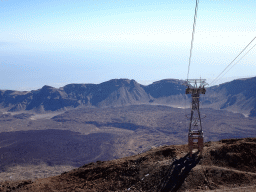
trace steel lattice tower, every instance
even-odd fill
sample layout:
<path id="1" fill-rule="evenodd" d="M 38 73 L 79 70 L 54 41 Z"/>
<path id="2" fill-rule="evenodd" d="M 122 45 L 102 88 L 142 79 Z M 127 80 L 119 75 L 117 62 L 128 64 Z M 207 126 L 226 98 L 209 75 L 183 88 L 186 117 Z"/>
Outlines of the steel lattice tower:
<path id="1" fill-rule="evenodd" d="M 202 155 L 203 147 L 203 132 L 202 128 L 200 112 L 199 103 L 200 94 L 205 94 L 206 90 L 204 87 L 206 84 L 206 80 L 204 79 L 188 79 L 186 83 L 187 87 L 186 92 L 186 94 L 191 94 L 192 98 L 191 114 L 190 119 L 189 129 L 188 138 L 188 144 L 190 156 L 191 158 L 193 149 L 197 149 L 200 153 L 200 155 Z"/>

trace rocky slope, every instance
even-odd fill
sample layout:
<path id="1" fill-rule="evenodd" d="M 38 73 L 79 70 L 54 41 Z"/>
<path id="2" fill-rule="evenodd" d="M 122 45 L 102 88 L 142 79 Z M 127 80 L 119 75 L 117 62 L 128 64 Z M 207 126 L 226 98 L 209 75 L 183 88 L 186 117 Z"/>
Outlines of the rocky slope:
<path id="1" fill-rule="evenodd" d="M 14 112 L 26 110 L 29 111 L 34 111 L 38 113 L 62 110 L 84 106 L 89 107 L 113 107 L 144 104 L 159 105 L 165 105 L 175 107 L 189 107 L 190 100 L 190 96 L 185 94 L 186 85 L 184 85 L 184 81 L 175 79 L 167 79 L 155 82 L 147 86 L 141 85 L 134 80 L 124 79 L 115 79 L 98 84 L 70 84 L 58 89 L 49 86 L 45 86 L 40 89 L 32 91 L 24 92 L 5 90 L 0 90 L 0 108 L 4 111 Z M 240 79 L 219 85 L 207 88 L 206 95 L 201 96 L 202 103 L 201 107 L 207 108 L 222 109 L 238 113 L 242 113 L 246 116 L 256 116 L 256 77 L 252 78 Z"/>
<path id="2" fill-rule="evenodd" d="M 0 91 L 0 103 L 2 108 L 7 111 L 12 112 L 26 110 L 32 110 L 37 112 L 52 111 L 61 110 L 59 109 L 75 108 L 79 106 L 96 107 L 112 107 L 142 104 L 160 104 L 158 103 L 173 105 L 171 104 L 178 105 L 184 96 L 181 96 L 186 86 L 182 85 L 183 81 L 175 80 L 163 80 L 152 84 L 148 86 L 144 86 L 138 83 L 134 80 L 122 79 L 115 79 L 99 84 L 70 84 L 58 89 L 49 86 L 45 86 L 42 88 L 37 90 L 26 92 L 12 91 L 8 90 L 4 91 Z"/>
<path id="3" fill-rule="evenodd" d="M 102 108 L 107 107 L 113 107 L 144 104 L 159 105 L 165 105 L 175 107 L 189 107 L 190 100 L 190 96 L 185 95 L 186 86 L 184 85 L 184 81 L 175 79 L 167 79 L 155 82 L 147 86 L 141 85 L 134 80 L 124 79 L 114 79 L 109 81 L 98 84 L 70 84 L 58 89 L 49 86 L 45 86 L 37 90 L 26 92 L 22 92 L 6 90 L 0 91 L 0 108 L 4 111 L 14 112 L 23 110 L 34 111 L 39 113 L 53 111 L 64 110 L 83 106 L 90 107 L 98 107 Z M 219 85 L 207 88 L 206 95 L 201 96 L 202 103 L 201 107 L 218 109 L 222 109 L 238 113 L 242 113 L 246 116 L 256 116 L 256 77 L 252 78 L 240 79 Z"/>
<path id="4" fill-rule="evenodd" d="M 202 98 L 202 103 L 203 107 L 208 107 L 216 109 L 222 109 L 234 112 L 241 113 L 242 113 L 247 116 L 256 116 L 256 77 L 252 77 L 254 78 L 239 79 L 226 83 L 220 85 L 207 88 L 207 94 L 203 97 Z"/>
<path id="5" fill-rule="evenodd" d="M 9 182 L 3 182 L 0 186 L 0 191 L 95 191 L 166 191 L 204 191 L 208 190 L 225 191 L 254 191 L 256 183 L 256 138 L 247 138 L 245 139 L 236 139 L 222 140 L 218 142 L 211 142 L 205 143 L 204 151 L 201 159 L 195 152 L 192 158 L 187 157 L 187 145 L 173 145 L 154 148 L 144 153 L 138 155 L 110 161 L 90 163 L 69 172 L 62 173 L 61 175 L 43 179 Z"/>

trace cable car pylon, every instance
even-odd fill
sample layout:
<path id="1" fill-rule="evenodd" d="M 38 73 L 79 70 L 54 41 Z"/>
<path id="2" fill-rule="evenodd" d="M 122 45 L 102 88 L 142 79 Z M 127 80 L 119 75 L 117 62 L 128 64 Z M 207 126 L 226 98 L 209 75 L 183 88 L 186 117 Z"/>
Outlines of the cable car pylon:
<path id="1" fill-rule="evenodd" d="M 188 136 L 188 145 L 190 157 L 192 157 L 192 151 L 197 148 L 199 152 L 201 157 L 202 155 L 204 144 L 204 139 L 201 121 L 199 102 L 200 94 L 205 94 L 207 90 L 203 87 L 207 84 L 205 79 L 187 79 L 186 84 L 187 88 L 186 89 L 186 94 L 191 94 L 192 98 L 191 112 Z"/>

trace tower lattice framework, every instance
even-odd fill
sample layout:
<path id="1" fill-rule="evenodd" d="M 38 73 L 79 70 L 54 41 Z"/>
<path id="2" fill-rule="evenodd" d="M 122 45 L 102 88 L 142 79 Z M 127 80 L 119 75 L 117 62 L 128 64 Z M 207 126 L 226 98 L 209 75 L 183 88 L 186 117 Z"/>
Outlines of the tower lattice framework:
<path id="1" fill-rule="evenodd" d="M 191 94 L 192 100 L 191 111 L 189 128 L 188 137 L 188 144 L 190 156 L 191 158 L 193 149 L 197 149 L 200 153 L 200 155 L 202 155 L 204 139 L 201 121 L 200 110 L 199 105 L 200 107 L 199 97 L 200 99 L 200 94 L 205 94 L 206 90 L 204 87 L 206 84 L 206 80 L 204 79 L 188 79 L 186 83 L 187 87 L 186 92 L 186 94 Z"/>

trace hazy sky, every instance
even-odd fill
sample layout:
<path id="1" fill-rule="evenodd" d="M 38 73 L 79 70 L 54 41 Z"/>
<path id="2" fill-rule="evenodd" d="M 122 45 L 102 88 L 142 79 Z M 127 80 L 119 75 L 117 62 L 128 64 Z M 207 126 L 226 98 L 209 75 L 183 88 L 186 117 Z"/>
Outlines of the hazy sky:
<path id="1" fill-rule="evenodd" d="M 0 4 L 1 10 L 0 51 L 1 71 L 0 89 L 31 90 L 47 85 L 58 87 L 71 83 L 98 83 L 115 78 L 125 78 L 134 79 L 140 83 L 145 84 L 158 80 L 169 78 L 186 79 L 187 75 L 191 37 L 195 5 L 196 0 L 82 0 L 1 0 Z M 201 78 L 213 79 L 225 68 L 256 35 L 256 0 L 200 0 L 198 11 L 198 16 L 189 78 Z M 256 47 L 242 60 L 223 77 L 230 79 L 236 77 L 256 76 Z"/>

